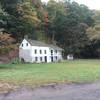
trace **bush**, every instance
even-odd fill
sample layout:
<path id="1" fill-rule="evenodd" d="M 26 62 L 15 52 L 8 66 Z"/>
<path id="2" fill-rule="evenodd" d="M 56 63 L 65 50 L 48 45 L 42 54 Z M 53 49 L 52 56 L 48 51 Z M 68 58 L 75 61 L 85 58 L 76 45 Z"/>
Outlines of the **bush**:
<path id="1" fill-rule="evenodd" d="M 11 63 L 12 64 L 19 64 L 23 62 L 18 58 L 16 58 L 12 60 Z"/>

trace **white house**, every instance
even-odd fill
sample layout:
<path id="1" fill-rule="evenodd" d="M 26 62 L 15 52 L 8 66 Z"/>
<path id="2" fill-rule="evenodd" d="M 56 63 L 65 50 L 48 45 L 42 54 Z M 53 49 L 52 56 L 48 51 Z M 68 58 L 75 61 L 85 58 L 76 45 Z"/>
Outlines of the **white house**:
<path id="1" fill-rule="evenodd" d="M 63 49 L 57 46 L 51 44 L 47 44 L 39 41 L 27 39 L 24 39 L 19 47 L 19 58 L 25 61 L 25 62 L 29 62 L 33 63 L 34 62 L 38 63 L 43 62 L 48 62 L 46 63 L 51 62 L 56 62 L 60 60 L 62 60 L 62 53 Z"/>

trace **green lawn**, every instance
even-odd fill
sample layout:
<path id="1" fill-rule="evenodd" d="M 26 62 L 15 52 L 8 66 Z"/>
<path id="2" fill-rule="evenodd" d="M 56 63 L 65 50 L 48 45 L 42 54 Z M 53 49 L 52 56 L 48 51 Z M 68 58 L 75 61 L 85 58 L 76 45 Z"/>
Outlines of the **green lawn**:
<path id="1" fill-rule="evenodd" d="M 93 81 L 100 80 L 100 60 L 77 60 L 73 61 L 66 61 L 61 63 L 57 63 L 41 64 L 22 64 L 16 65 L 12 64 L 4 65 L 0 65 L 0 82 L 5 82 L 20 85 L 38 85 L 46 83 L 57 82 L 88 82 Z"/>

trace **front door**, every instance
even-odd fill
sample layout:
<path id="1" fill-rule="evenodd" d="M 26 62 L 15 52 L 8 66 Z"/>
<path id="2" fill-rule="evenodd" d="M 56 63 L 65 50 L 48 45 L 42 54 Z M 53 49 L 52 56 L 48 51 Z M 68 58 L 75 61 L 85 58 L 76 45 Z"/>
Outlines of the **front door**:
<path id="1" fill-rule="evenodd" d="M 45 62 L 47 62 L 47 56 L 45 56 Z"/>
<path id="2" fill-rule="evenodd" d="M 54 60 L 52 55 L 51 60 L 52 63 Z"/>

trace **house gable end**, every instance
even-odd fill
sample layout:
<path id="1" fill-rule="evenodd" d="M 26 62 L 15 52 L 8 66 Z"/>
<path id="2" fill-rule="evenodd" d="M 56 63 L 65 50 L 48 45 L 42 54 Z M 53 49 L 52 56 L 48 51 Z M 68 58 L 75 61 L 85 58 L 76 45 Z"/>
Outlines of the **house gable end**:
<path id="1" fill-rule="evenodd" d="M 27 49 L 31 47 L 31 44 L 25 39 L 24 38 L 19 47 L 20 48 Z"/>

